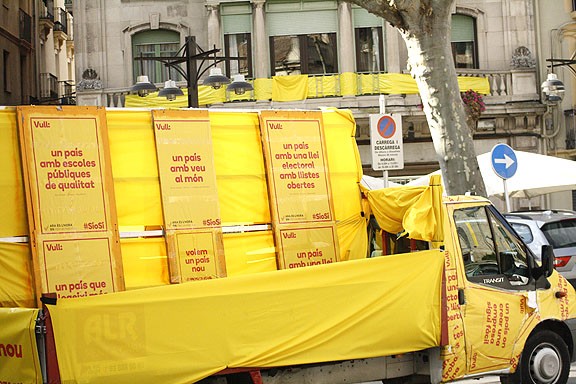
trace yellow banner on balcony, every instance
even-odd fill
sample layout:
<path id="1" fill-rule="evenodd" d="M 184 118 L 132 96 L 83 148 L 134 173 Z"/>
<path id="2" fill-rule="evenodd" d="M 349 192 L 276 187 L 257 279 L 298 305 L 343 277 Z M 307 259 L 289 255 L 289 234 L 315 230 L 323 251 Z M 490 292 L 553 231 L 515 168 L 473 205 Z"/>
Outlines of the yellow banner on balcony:
<path id="1" fill-rule="evenodd" d="M 308 95 L 308 75 L 292 75 L 288 76 L 273 76 L 272 95 L 272 101 L 294 101 L 307 99 Z"/>

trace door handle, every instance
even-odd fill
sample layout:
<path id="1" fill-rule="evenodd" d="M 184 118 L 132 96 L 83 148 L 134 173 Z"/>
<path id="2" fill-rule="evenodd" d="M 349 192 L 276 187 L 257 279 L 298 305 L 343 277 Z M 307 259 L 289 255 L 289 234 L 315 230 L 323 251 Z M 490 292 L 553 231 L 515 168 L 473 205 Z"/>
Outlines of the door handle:
<path id="1" fill-rule="evenodd" d="M 459 305 L 463 305 L 466 304 L 465 294 L 464 293 L 464 289 L 460 289 L 462 288 L 458 289 L 458 301 Z"/>

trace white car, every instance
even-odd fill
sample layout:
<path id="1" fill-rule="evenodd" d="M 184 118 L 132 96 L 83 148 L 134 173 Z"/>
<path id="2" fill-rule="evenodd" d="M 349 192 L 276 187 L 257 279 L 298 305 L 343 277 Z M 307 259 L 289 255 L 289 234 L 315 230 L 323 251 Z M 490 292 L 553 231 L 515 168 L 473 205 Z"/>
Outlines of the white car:
<path id="1" fill-rule="evenodd" d="M 537 260 L 540 260 L 542 245 L 552 245 L 554 250 L 556 270 L 564 276 L 572 285 L 576 287 L 576 212 L 564 210 L 547 210 L 545 211 L 528 211 L 516 212 L 504 214 L 504 216 L 521 238 L 528 246 L 535 255 Z"/>

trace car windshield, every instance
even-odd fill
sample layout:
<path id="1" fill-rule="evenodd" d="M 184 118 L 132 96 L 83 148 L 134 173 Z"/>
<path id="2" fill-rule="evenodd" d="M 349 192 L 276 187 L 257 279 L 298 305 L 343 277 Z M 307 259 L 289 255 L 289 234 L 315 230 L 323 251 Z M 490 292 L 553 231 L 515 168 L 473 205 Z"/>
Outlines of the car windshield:
<path id="1" fill-rule="evenodd" d="M 548 223 L 542 226 L 542 230 L 545 236 L 554 248 L 564 248 L 569 247 L 576 246 L 576 219 L 569 220 L 563 220 L 561 221 Z"/>

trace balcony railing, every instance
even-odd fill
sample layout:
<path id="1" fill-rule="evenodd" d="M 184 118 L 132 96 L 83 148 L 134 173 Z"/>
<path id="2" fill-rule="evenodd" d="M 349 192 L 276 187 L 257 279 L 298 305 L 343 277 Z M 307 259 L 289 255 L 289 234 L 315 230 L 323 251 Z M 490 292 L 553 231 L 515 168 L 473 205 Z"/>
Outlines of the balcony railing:
<path id="1" fill-rule="evenodd" d="M 74 81 L 70 80 L 64 81 L 58 81 L 58 92 L 59 104 L 66 105 L 76 105 L 76 98 L 75 85 Z"/>
<path id="2" fill-rule="evenodd" d="M 364 96 L 380 94 L 417 94 L 418 90 L 410 76 L 390 73 L 358 73 L 354 74 L 308 75 L 307 82 L 307 94 L 299 102 L 306 100 L 333 97 L 339 98 L 344 94 L 350 95 L 350 85 L 346 83 L 351 79 L 356 84 L 352 91 L 359 101 Z M 519 101 L 539 100 L 539 90 L 536 85 L 536 70 L 520 71 L 508 71 L 458 70 L 459 78 L 477 77 L 482 79 L 481 83 L 489 85 L 485 99 L 488 104 L 492 103 L 496 104 Z M 256 101 L 255 95 L 259 96 L 258 100 L 267 100 L 275 101 L 272 96 L 272 79 L 258 79 L 258 84 L 254 92 L 237 97 L 231 94 L 217 96 L 217 91 L 200 85 L 199 96 L 201 104 L 223 103 L 235 101 Z M 128 88 L 103 89 L 106 107 L 124 107 L 129 92 Z M 132 102 L 139 100 L 135 98 L 127 106 L 134 106 Z M 149 105 L 154 102 L 149 100 L 145 103 Z M 176 106 L 174 101 L 171 105 Z M 159 103 L 162 98 L 158 98 Z"/>
<path id="3" fill-rule="evenodd" d="M 50 73 L 40 73 L 40 98 L 43 100 L 49 99 L 50 100 L 58 98 L 58 80 L 56 76 Z"/>
<path id="4" fill-rule="evenodd" d="M 39 14 L 39 18 L 41 19 L 45 19 L 49 20 L 53 22 L 54 20 L 54 12 L 53 14 L 54 9 L 53 0 L 44 0 L 44 6 L 40 6 Z"/>
<path id="5" fill-rule="evenodd" d="M 54 31 L 60 31 L 67 35 L 68 33 L 68 13 L 65 9 L 59 8 L 57 14 L 58 15 L 54 25 Z"/>
<path id="6" fill-rule="evenodd" d="M 19 13 L 19 38 L 31 44 L 32 42 L 32 17 L 20 8 Z"/>

